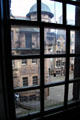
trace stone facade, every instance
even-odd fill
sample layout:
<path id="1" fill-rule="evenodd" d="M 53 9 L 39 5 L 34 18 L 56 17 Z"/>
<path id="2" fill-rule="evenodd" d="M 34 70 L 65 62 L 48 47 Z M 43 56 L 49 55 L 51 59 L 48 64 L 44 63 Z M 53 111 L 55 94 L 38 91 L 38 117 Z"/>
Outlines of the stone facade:
<path id="1" fill-rule="evenodd" d="M 15 55 L 29 55 L 34 54 L 39 55 L 40 53 L 40 32 L 39 28 L 27 27 L 20 27 L 14 26 L 16 27 L 12 27 L 11 32 L 12 50 L 12 54 Z M 13 76 L 14 88 L 19 87 L 24 87 L 23 79 L 26 78 L 27 80 L 27 82 L 25 83 L 27 87 L 31 86 L 35 85 L 33 84 L 34 77 L 38 79 L 35 79 L 36 82 L 37 80 L 37 84 L 34 84 L 36 85 L 40 85 L 40 60 L 38 59 L 28 59 L 24 60 L 20 59 L 22 60 L 13 60 L 12 64 L 13 66 Z M 65 32 L 61 32 L 61 34 L 58 30 L 57 33 L 52 32 L 50 29 L 46 28 L 44 32 L 44 42 L 45 48 L 44 53 L 47 54 L 64 54 L 66 50 L 65 51 L 66 46 L 65 48 L 66 42 L 65 44 L 66 39 L 66 37 L 65 39 L 66 34 Z M 63 58 L 57 59 L 52 59 L 52 60 L 48 58 L 49 59 L 45 59 L 45 75 L 44 73 L 45 78 L 45 82 L 47 82 L 50 80 L 48 79 L 50 74 L 49 72 L 52 71 L 54 71 L 53 75 L 55 73 L 64 72 L 61 74 L 64 74 L 65 70 L 64 65 L 65 67 L 65 59 Z M 42 20 L 42 21 L 49 22 L 51 22 L 51 17 L 46 13 L 45 15 L 43 12 L 41 16 Z M 27 92 L 20 93 L 21 96 L 33 96 L 37 93 L 34 92 L 30 92 L 28 95 Z M 30 20 L 33 21 L 37 20 L 36 13 L 35 14 L 31 14 L 29 17 Z M 64 63 L 62 66 L 58 66 L 56 65 L 57 61 L 61 61 L 59 62 Z M 46 95 L 47 97 L 49 93 L 49 89 L 46 89 Z M 75 48 L 71 48 L 71 50 L 73 49 Z M 27 18 L 26 16 L 25 20 Z"/>

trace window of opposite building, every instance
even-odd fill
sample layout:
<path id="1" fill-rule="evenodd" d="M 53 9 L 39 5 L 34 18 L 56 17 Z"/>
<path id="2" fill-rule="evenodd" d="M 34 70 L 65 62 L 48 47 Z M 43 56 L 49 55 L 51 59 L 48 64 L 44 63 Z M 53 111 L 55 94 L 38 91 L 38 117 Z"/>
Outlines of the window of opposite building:
<path id="1" fill-rule="evenodd" d="M 80 14 L 80 3 L 79 1 L 73 2 L 75 1 L 57 0 L 31 0 L 27 1 L 19 0 L 15 1 L 11 0 L 10 11 L 10 15 L 9 17 L 9 13 L 5 11 L 7 9 L 4 9 L 5 16 L 4 16 L 8 24 L 6 22 L 6 31 L 2 30 L 4 31 L 4 43 L 7 44 L 3 48 L 6 54 L 6 63 L 9 67 L 10 68 L 6 67 L 8 73 L 7 75 L 9 79 L 9 83 L 7 88 L 11 88 L 9 92 L 14 98 L 15 94 L 19 94 L 18 100 L 17 102 L 9 96 L 10 98 L 10 102 L 13 102 L 13 107 L 10 103 L 10 111 L 12 107 L 14 108 L 10 112 L 11 116 L 13 111 L 14 112 L 14 117 L 15 115 L 16 119 L 26 119 L 30 116 L 31 119 L 35 119 L 41 115 L 42 115 L 42 117 L 46 115 L 68 110 L 69 107 L 69 109 L 74 106 L 75 106 L 80 103 L 80 93 L 79 95 L 80 87 L 79 83 L 80 77 L 80 25 L 79 16 L 80 18 L 79 12 Z M 6 3 L 6 8 L 8 8 L 7 4 Z M 24 76 L 29 76 L 27 77 L 22 77 Z M 7 47 L 6 51 L 5 47 Z"/>
<path id="2" fill-rule="evenodd" d="M 59 67 L 61 66 L 61 60 L 57 60 L 59 61 L 56 61 L 56 66 Z"/>
<path id="3" fill-rule="evenodd" d="M 37 59 L 32 59 L 32 63 L 36 64 L 37 63 Z"/>
<path id="4" fill-rule="evenodd" d="M 28 86 L 28 77 L 23 77 L 23 87 Z"/>
<path id="5" fill-rule="evenodd" d="M 22 65 L 26 65 L 27 64 L 27 60 L 25 59 L 22 60 Z"/>
<path id="6" fill-rule="evenodd" d="M 33 85 L 38 85 L 38 76 L 33 76 Z"/>

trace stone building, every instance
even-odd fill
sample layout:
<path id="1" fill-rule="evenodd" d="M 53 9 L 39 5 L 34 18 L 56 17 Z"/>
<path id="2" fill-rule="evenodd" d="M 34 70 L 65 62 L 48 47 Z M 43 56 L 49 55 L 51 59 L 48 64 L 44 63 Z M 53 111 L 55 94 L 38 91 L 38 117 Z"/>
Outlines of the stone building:
<path id="1" fill-rule="evenodd" d="M 14 26 L 16 27 L 12 27 L 11 33 L 12 47 L 12 54 L 15 55 L 32 55 L 36 54 L 39 55 L 40 53 L 40 32 L 39 28 L 33 27 L 18 27 Z M 38 85 L 40 84 L 40 60 L 38 59 L 25 59 L 21 60 L 16 60 L 12 61 L 13 69 L 13 74 L 14 88 L 19 87 L 24 87 Z M 53 52 L 55 52 L 55 43 L 56 45 L 55 33 L 50 30 L 51 29 L 46 28 L 45 31 L 45 36 L 44 40 L 45 48 L 44 52 L 45 54 L 49 54 Z M 52 22 L 50 21 L 53 16 L 53 13 L 52 15 L 51 11 L 47 5 L 43 3 L 41 3 L 42 7 L 41 8 L 41 13 L 42 21 L 48 22 Z M 37 4 L 36 4 L 32 6 L 28 14 L 27 14 L 25 19 L 33 21 L 36 21 L 37 19 Z M 48 80 L 47 77 L 49 74 L 49 69 L 51 65 L 50 60 L 51 59 L 45 59 L 45 64 L 48 64 L 45 67 L 45 77 L 46 82 Z M 35 96 L 37 94 L 34 92 L 32 92 L 28 94 L 25 92 L 20 94 L 21 98 L 22 96 L 24 97 L 29 95 L 31 97 Z M 49 90 L 47 90 L 46 93 L 47 96 Z M 53 62 L 52 63 L 53 65 Z"/>
<path id="2" fill-rule="evenodd" d="M 35 55 L 33 54 L 39 55 L 40 53 L 40 32 L 39 28 L 35 27 L 18 27 L 14 26 L 16 27 L 12 27 L 11 33 L 12 47 L 12 54 L 15 55 Z M 37 85 L 41 84 L 40 83 L 40 60 L 38 59 L 25 59 L 21 60 L 17 60 L 13 61 L 13 74 L 14 88 L 19 87 L 26 87 Z M 51 29 L 47 28 L 45 28 L 44 33 L 44 54 L 65 54 L 66 48 L 66 34 L 65 30 L 57 30 L 57 32 L 53 32 Z M 58 58 L 52 59 L 47 58 L 44 62 L 45 62 L 45 67 L 44 65 L 45 70 L 45 74 L 44 75 L 45 79 L 45 83 L 49 83 L 50 81 L 49 75 L 54 75 L 54 73 L 57 75 L 64 75 L 65 73 L 65 58 Z M 54 16 L 50 9 L 46 4 L 42 3 L 41 4 L 41 17 L 42 21 L 47 22 L 51 22 L 51 18 L 55 17 Z M 32 21 L 36 21 L 37 19 L 37 4 L 34 4 L 30 9 L 29 13 L 27 14 L 25 19 L 28 20 Z M 21 96 L 25 96 L 27 95 L 31 96 L 35 96 L 35 92 L 30 92 L 32 93 L 26 94 L 27 93 L 21 94 Z M 75 50 L 74 49 L 73 45 L 71 45 L 71 51 Z M 48 95 L 49 91 L 48 89 L 46 92 L 46 95 Z M 73 64 L 73 62 L 71 59 L 71 63 Z M 74 41 L 73 39 L 72 41 Z"/>

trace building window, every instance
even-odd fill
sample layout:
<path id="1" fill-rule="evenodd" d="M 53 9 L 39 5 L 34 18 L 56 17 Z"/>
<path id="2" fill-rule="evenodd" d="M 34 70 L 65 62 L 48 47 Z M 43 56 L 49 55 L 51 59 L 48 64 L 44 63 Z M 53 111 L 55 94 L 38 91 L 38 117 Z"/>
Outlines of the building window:
<path id="1" fill-rule="evenodd" d="M 32 59 L 32 63 L 36 64 L 37 63 L 37 59 Z"/>
<path id="2" fill-rule="evenodd" d="M 58 40 L 57 45 L 60 46 L 60 42 Z"/>
<path id="3" fill-rule="evenodd" d="M 56 61 L 56 66 L 59 67 L 61 66 L 61 60 L 57 60 L 59 61 Z"/>
<path id="4" fill-rule="evenodd" d="M 13 32 L 14 33 L 12 29 L 11 31 L 11 40 L 15 39 L 14 38 Z"/>
<path id="5" fill-rule="evenodd" d="M 23 77 L 23 87 L 24 87 L 28 86 L 28 77 Z"/>
<path id="6" fill-rule="evenodd" d="M 33 76 L 33 85 L 38 85 L 38 76 Z"/>
<path id="7" fill-rule="evenodd" d="M 30 33 L 26 33 L 26 48 L 31 49 L 32 47 L 32 34 Z"/>
<path id="8" fill-rule="evenodd" d="M 62 52 L 58 50 L 57 49 L 56 53 L 59 54 Z"/>
<path id="9" fill-rule="evenodd" d="M 22 59 L 22 65 L 26 65 L 27 64 L 27 60 L 26 59 Z"/>

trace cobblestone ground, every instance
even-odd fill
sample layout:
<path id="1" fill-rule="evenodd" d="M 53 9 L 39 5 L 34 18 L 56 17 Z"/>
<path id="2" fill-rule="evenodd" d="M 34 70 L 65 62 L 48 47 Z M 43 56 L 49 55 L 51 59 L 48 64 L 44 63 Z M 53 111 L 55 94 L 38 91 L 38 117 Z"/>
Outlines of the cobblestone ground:
<path id="1" fill-rule="evenodd" d="M 49 89 L 49 95 L 45 101 L 45 108 L 48 108 L 50 106 L 55 106 L 63 104 L 64 98 L 64 93 L 65 89 L 64 85 L 59 86 L 51 87 Z M 52 83 L 54 83 L 58 82 L 66 80 L 65 79 L 65 77 L 63 76 L 59 76 L 55 77 L 51 76 L 48 78 L 50 79 L 50 83 L 54 82 Z M 68 101 L 71 101 L 73 97 L 73 84 L 71 84 L 70 83 L 69 88 Z M 70 78 L 73 78 L 73 76 L 71 73 Z"/>
<path id="2" fill-rule="evenodd" d="M 59 105 L 63 104 L 64 98 L 64 85 L 59 86 L 51 87 L 49 89 L 49 96 L 47 97 L 45 97 L 45 109 L 53 107 Z M 28 105 L 26 104 L 34 106 L 34 109 L 30 111 L 29 111 L 19 108 L 16 109 L 16 113 L 19 114 L 23 114 L 27 113 L 28 114 L 34 111 L 40 110 L 36 108 L 41 108 L 39 107 L 40 105 L 40 101 L 28 101 L 30 102 L 25 102 L 25 105 Z M 52 82 L 56 83 L 54 82 L 64 81 L 65 79 L 65 77 L 63 76 L 59 76 L 53 77 L 55 76 L 49 76 L 50 82 L 51 83 Z M 72 100 L 73 96 L 72 94 L 73 92 L 73 84 L 70 84 L 69 87 L 69 92 L 68 99 L 69 101 Z M 70 75 L 70 78 L 72 78 L 72 75 Z"/>

